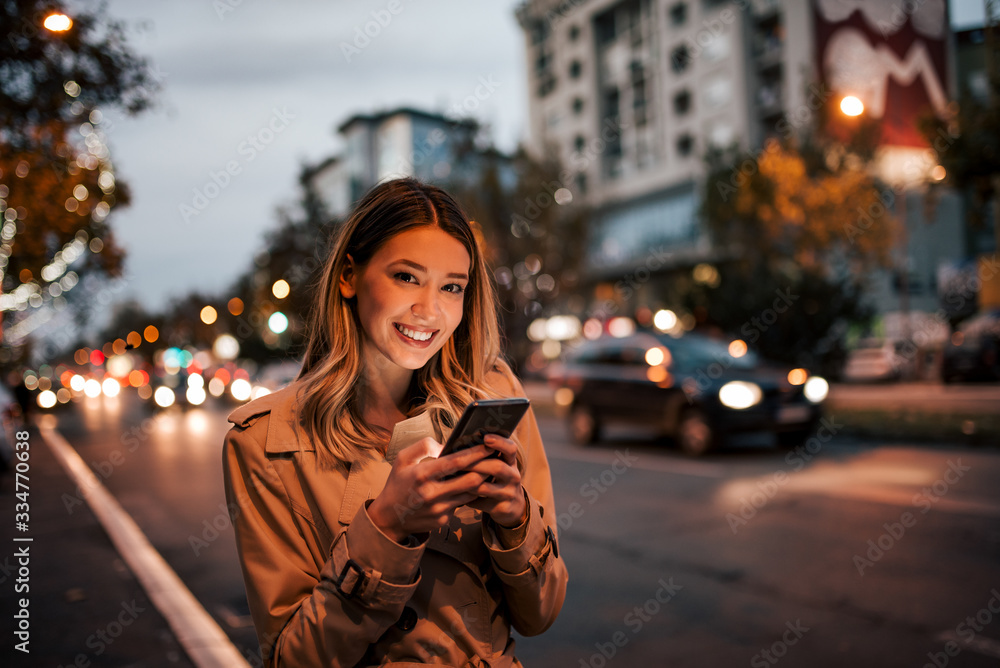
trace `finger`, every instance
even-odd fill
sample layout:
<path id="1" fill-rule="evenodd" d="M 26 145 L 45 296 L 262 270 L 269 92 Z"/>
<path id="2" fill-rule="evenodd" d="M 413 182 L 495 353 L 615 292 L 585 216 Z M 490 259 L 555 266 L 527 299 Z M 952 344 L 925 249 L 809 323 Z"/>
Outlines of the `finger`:
<path id="1" fill-rule="evenodd" d="M 468 466 L 465 470 L 478 473 L 488 479 L 492 477 L 496 482 L 504 484 L 519 483 L 521 479 L 520 473 L 516 466 L 499 459 L 491 458 L 486 458 Z"/>
<path id="2" fill-rule="evenodd" d="M 480 461 L 493 451 L 484 445 L 478 445 L 463 450 L 440 457 L 430 465 L 430 470 L 433 475 L 440 477 L 448 476 L 459 471 L 463 471 L 476 462 Z"/>
<path id="3" fill-rule="evenodd" d="M 517 445 L 513 440 L 497 434 L 487 434 L 484 439 L 485 444 L 500 454 L 501 458 L 509 464 L 513 464 L 516 460 L 517 449 Z"/>
<path id="4" fill-rule="evenodd" d="M 440 454 L 444 446 L 433 438 L 426 437 L 419 440 L 413 444 L 399 451 L 396 460 L 400 465 L 405 466 L 415 464 L 426 458 L 437 458 Z"/>

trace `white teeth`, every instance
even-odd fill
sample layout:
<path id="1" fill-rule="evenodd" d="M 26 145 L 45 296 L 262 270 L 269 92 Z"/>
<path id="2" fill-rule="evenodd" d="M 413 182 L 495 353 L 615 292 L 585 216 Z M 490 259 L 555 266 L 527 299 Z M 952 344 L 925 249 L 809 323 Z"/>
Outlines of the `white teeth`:
<path id="1" fill-rule="evenodd" d="M 396 329 L 408 337 L 417 341 L 427 341 L 433 336 L 433 332 L 417 332 L 394 323 Z"/>

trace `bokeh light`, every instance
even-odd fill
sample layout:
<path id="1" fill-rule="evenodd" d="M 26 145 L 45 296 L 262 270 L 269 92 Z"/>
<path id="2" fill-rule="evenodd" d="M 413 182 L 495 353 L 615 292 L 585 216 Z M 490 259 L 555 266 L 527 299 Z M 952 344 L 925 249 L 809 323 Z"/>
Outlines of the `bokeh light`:
<path id="1" fill-rule="evenodd" d="M 216 309 L 210 305 L 205 305 L 200 312 L 200 318 L 202 322 L 208 325 L 214 324 L 216 322 L 218 315 Z"/>
<path id="2" fill-rule="evenodd" d="M 654 326 L 661 331 L 666 332 L 675 328 L 678 322 L 678 319 L 675 313 L 671 310 L 661 309 L 654 314 L 653 321 Z"/>
<path id="3" fill-rule="evenodd" d="M 144 330 L 143 335 L 146 341 L 150 343 L 153 343 L 157 341 L 159 337 L 159 332 L 157 328 L 152 325 L 148 325 Z"/>
<path id="4" fill-rule="evenodd" d="M 52 408 L 57 402 L 57 397 L 55 393 L 50 390 L 46 390 L 38 394 L 37 402 L 40 407 L 44 409 Z"/>
<path id="5" fill-rule="evenodd" d="M 635 323 L 631 318 L 625 317 L 615 317 L 608 322 L 608 331 L 613 337 L 622 338 L 632 335 L 635 331 Z"/>
<path id="6" fill-rule="evenodd" d="M 742 340 L 738 339 L 731 342 L 728 347 L 728 351 L 731 356 L 738 359 L 746 355 L 748 349 L 747 344 Z"/>
<path id="7" fill-rule="evenodd" d="M 237 339 L 229 334 L 222 334 L 214 341 L 212 352 L 218 359 L 225 360 L 230 360 L 234 359 L 239 355 L 240 349 L 240 345 Z"/>
<path id="8" fill-rule="evenodd" d="M 233 381 L 230 387 L 230 392 L 234 399 L 238 401 L 246 401 L 251 397 L 252 387 L 248 380 L 241 378 Z"/>
<path id="9" fill-rule="evenodd" d="M 841 100 L 840 107 L 841 111 L 847 116 L 854 117 L 861 115 L 864 111 L 864 104 L 860 99 L 852 95 L 848 95 Z"/>
<path id="10" fill-rule="evenodd" d="M 278 299 L 285 299 L 290 293 L 290 285 L 284 279 L 280 279 L 272 284 L 272 294 Z"/>
<path id="11" fill-rule="evenodd" d="M 73 24 L 72 20 L 67 15 L 60 13 L 52 13 L 45 18 L 42 25 L 48 30 L 52 32 L 64 32 L 69 30 Z"/>
<path id="12" fill-rule="evenodd" d="M 276 311 L 268 318 L 268 328 L 276 334 L 280 334 L 286 331 L 288 326 L 288 318 L 280 311 Z"/>
<path id="13" fill-rule="evenodd" d="M 646 363 L 651 366 L 657 366 L 661 364 L 665 361 L 667 356 L 664 348 L 656 347 L 646 350 L 645 359 Z"/>
<path id="14" fill-rule="evenodd" d="M 243 301 L 239 298 L 233 297 L 235 298 L 230 299 L 227 306 L 229 311 L 232 315 L 237 316 L 242 314 L 244 310 L 244 305 Z"/>
<path id="15" fill-rule="evenodd" d="M 116 379 L 108 377 L 104 380 L 101 386 L 103 394 L 108 397 L 115 397 L 119 395 L 121 388 L 120 384 Z"/>
<path id="16" fill-rule="evenodd" d="M 175 393 L 171 388 L 164 386 L 160 386 L 155 391 L 154 396 L 154 400 L 157 405 L 163 408 L 166 408 L 174 404 L 176 400 Z"/>
<path id="17" fill-rule="evenodd" d="M 806 382 L 808 375 L 805 369 L 799 368 L 791 370 L 788 374 L 787 379 L 790 384 L 794 386 L 802 385 Z"/>
<path id="18" fill-rule="evenodd" d="M 87 397 L 94 398 L 100 396 L 102 389 L 101 383 L 95 379 L 88 379 L 85 384 L 83 390 Z"/>

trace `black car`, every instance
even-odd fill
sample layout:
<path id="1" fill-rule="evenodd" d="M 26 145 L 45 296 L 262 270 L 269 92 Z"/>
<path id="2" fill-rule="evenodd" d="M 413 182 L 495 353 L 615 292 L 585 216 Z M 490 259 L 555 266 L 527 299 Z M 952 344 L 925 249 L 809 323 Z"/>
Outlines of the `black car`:
<path id="1" fill-rule="evenodd" d="M 977 316 L 965 322 L 950 337 L 943 349 L 941 373 L 943 382 L 982 381 L 993 381 L 1000 380 L 1000 312 L 993 312 Z"/>
<path id="2" fill-rule="evenodd" d="M 826 381 L 801 369 L 793 370 L 766 363 L 739 341 L 734 344 L 732 355 L 729 344 L 691 332 L 680 337 L 652 332 L 640 332 L 624 338 L 604 337 L 574 346 L 561 363 L 554 364 L 547 373 L 550 384 L 557 388 L 556 401 L 569 408 L 569 430 L 574 441 L 583 444 L 599 440 L 604 426 L 612 421 L 652 425 L 673 438 L 685 454 L 701 455 L 734 433 L 767 432 L 777 434 L 779 444 L 791 445 L 803 441 L 817 425 L 828 387 Z"/>

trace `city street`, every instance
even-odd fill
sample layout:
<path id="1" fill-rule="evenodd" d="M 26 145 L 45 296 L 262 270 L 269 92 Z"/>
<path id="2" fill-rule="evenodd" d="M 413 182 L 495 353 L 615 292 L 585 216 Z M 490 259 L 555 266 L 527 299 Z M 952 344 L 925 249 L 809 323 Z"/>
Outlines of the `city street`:
<path id="1" fill-rule="evenodd" d="M 842 424 L 831 414 L 824 428 L 798 451 L 732 450 L 695 461 L 678 456 L 663 443 L 624 429 L 610 434 L 607 443 L 587 449 L 568 444 L 559 419 L 539 418 L 553 472 L 562 550 L 570 572 L 570 586 L 561 617 L 544 636 L 519 640 L 519 655 L 526 665 L 577 666 L 621 665 L 750 666 L 994 666 L 1000 657 L 1000 579 L 1000 493 L 993 482 L 1000 473 L 1000 453 L 994 449 L 850 441 L 836 435 Z M 58 429 L 137 523 L 155 547 L 245 656 L 257 649 L 224 502 L 220 456 L 227 407 L 154 413 L 131 394 L 112 400 L 100 398 L 73 404 L 55 414 Z M 76 653 L 66 637 L 49 644 L 38 630 L 31 665 L 72 665 Z M 74 603 L 64 603 L 57 609 L 33 608 L 37 620 L 64 617 Z M 80 652 L 87 634 L 111 620 L 97 620 L 68 632 L 80 634 Z M 74 497 L 61 494 L 64 506 L 79 515 Z M 5 485 L 0 500 L 13 505 L 11 485 Z M 171 663 L 187 665 L 182 653 L 173 652 Z M 35 574 L 34 578 L 59 579 L 55 571 Z M 103 663 L 99 665 L 155 665 L 150 662 Z M 51 493 L 35 485 L 34 497 Z M 114 645 L 103 659 L 115 658 Z"/>

